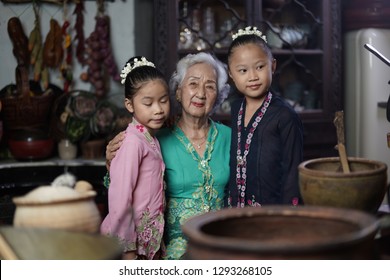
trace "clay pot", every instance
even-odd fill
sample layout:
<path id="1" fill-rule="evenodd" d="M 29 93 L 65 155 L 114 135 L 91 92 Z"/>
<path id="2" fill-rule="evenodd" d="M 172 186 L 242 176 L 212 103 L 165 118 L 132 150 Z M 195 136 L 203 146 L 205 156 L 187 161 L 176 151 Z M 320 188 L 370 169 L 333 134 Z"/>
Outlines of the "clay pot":
<path id="1" fill-rule="evenodd" d="M 370 259 L 377 258 L 374 248 L 374 238 L 379 228 L 379 222 L 373 215 L 357 210 L 326 207 L 304 206 L 293 207 L 289 206 L 264 206 L 262 207 L 230 208 L 208 213 L 191 218 L 183 225 L 183 232 L 188 238 L 188 245 L 186 255 L 188 259 L 323 259 Z"/>
<path id="2" fill-rule="evenodd" d="M 94 199 L 96 195 L 96 191 L 77 191 L 69 187 L 61 186 L 41 186 L 31 191 L 24 196 L 13 198 L 13 202 L 16 204 L 16 208 L 13 223 L 15 227 L 23 227 L 46 228 L 62 229 L 72 231 L 94 233 L 98 233 L 101 221 L 101 217 Z"/>
<path id="3" fill-rule="evenodd" d="M 367 159 L 348 157 L 351 173 L 344 173 L 340 167 L 340 162 L 339 157 L 332 157 L 330 158 L 319 158 L 306 161 L 300 164 L 299 168 L 299 175 L 300 189 L 304 204 L 309 205 L 349 208 L 360 210 L 372 213 L 376 213 L 379 207 L 383 201 L 387 190 L 387 167 L 384 163 Z"/>

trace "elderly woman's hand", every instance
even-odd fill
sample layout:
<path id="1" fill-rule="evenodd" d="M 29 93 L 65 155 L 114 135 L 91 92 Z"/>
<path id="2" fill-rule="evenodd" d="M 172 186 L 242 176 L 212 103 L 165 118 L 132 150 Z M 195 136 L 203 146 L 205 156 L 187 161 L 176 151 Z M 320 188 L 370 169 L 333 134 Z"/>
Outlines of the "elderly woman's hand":
<path id="1" fill-rule="evenodd" d="M 125 137 L 125 131 L 123 131 L 119 133 L 110 141 L 109 142 L 106 147 L 106 166 L 109 171 L 111 161 L 115 156 L 117 151 L 120 147 Z"/>

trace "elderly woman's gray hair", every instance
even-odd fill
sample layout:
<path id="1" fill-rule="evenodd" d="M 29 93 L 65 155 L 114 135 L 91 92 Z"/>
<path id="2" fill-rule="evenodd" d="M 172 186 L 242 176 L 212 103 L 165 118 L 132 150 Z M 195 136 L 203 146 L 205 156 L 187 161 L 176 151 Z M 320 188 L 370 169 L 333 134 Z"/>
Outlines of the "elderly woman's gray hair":
<path id="1" fill-rule="evenodd" d="M 189 54 L 178 61 L 177 65 L 176 70 L 171 77 L 169 84 L 170 93 L 171 101 L 171 113 L 175 114 L 181 112 L 181 105 L 176 99 L 176 91 L 182 82 L 187 72 L 188 68 L 196 64 L 201 63 L 207 63 L 214 67 L 217 73 L 217 85 L 218 89 L 217 93 L 218 95 L 211 114 L 215 112 L 227 97 L 230 91 L 230 87 L 227 83 L 228 78 L 227 69 L 226 65 L 210 54 L 204 52 L 200 52 L 196 54 Z"/>

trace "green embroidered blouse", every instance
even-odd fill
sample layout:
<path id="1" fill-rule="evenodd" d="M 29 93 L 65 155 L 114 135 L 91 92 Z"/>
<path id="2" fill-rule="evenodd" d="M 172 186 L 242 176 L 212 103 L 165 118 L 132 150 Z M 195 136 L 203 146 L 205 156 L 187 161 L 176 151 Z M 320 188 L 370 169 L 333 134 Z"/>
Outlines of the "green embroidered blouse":
<path id="1" fill-rule="evenodd" d="M 231 132 L 230 128 L 224 125 L 211 121 L 210 129 L 208 133 L 205 151 L 203 157 L 200 157 L 190 142 L 179 127 L 167 128 L 161 129 L 158 133 L 157 137 L 159 140 L 165 165 L 166 198 L 167 203 L 166 207 L 164 236 L 166 247 L 166 259 L 182 259 L 185 252 L 187 243 L 181 229 L 181 225 L 190 217 L 210 211 L 221 209 L 223 206 L 223 201 L 229 177 L 229 154 L 231 138 Z"/>

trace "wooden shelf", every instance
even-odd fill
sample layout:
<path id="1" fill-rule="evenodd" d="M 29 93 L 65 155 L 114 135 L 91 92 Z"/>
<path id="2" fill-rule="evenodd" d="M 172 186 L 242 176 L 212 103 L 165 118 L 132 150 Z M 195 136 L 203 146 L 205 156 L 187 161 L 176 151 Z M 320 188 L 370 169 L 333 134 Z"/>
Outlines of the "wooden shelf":
<path id="1" fill-rule="evenodd" d="M 170 1 L 160 0 L 154 0 L 155 24 L 155 50 L 154 59 L 158 68 L 162 70 L 168 79 L 175 69 L 178 59 L 189 53 L 193 53 L 199 51 L 190 47 L 194 44 L 203 48 L 202 51 L 212 52 L 222 61 L 227 62 L 227 50 L 228 40 L 224 41 L 225 35 L 245 26 L 257 26 L 266 36 L 275 34 L 274 39 L 281 38 L 280 28 L 289 27 L 291 31 L 298 27 L 302 30 L 309 30 L 306 43 L 300 41 L 294 45 L 283 40 L 282 48 L 277 48 L 274 41 L 272 52 L 277 61 L 277 66 L 272 85 L 272 91 L 287 98 L 295 97 L 292 101 L 300 106 L 295 107 L 303 122 L 305 131 L 305 153 L 309 158 L 334 155 L 334 146 L 336 142 L 336 130 L 333 124 L 334 114 L 343 108 L 342 99 L 342 65 L 341 48 L 342 44 L 341 23 L 341 4 L 339 0 L 299 1 L 286 1 L 275 9 L 269 9 L 269 1 L 257 0 L 244 0 L 240 1 L 228 0 L 211 1 L 191 0 L 174 0 Z M 215 16 L 215 38 L 208 36 L 206 44 L 199 42 L 196 38 L 205 38 L 205 26 L 203 13 L 212 8 Z M 213 116 L 215 120 L 228 124 L 231 116 L 222 114 Z M 220 30 L 225 23 L 230 21 L 234 22 L 230 26 L 231 30 Z M 194 34 L 187 38 L 186 28 Z M 299 87 L 298 98 L 295 94 L 297 83 Z M 197 27 L 192 24 L 194 17 L 198 23 Z"/>
<path id="2" fill-rule="evenodd" d="M 8 4 L 24 4 L 36 2 L 36 3 L 40 3 L 53 4 L 61 5 L 66 1 L 62 0 L 1 0 L 1 2 Z M 66 2 L 71 3 L 77 3 L 81 1 L 79 0 L 69 0 Z M 115 0 L 102 0 L 100 1 L 107 2 L 115 2 Z M 97 1 L 95 0 L 81 0 L 84 1 Z M 121 0 L 125 2 L 127 0 Z"/>

